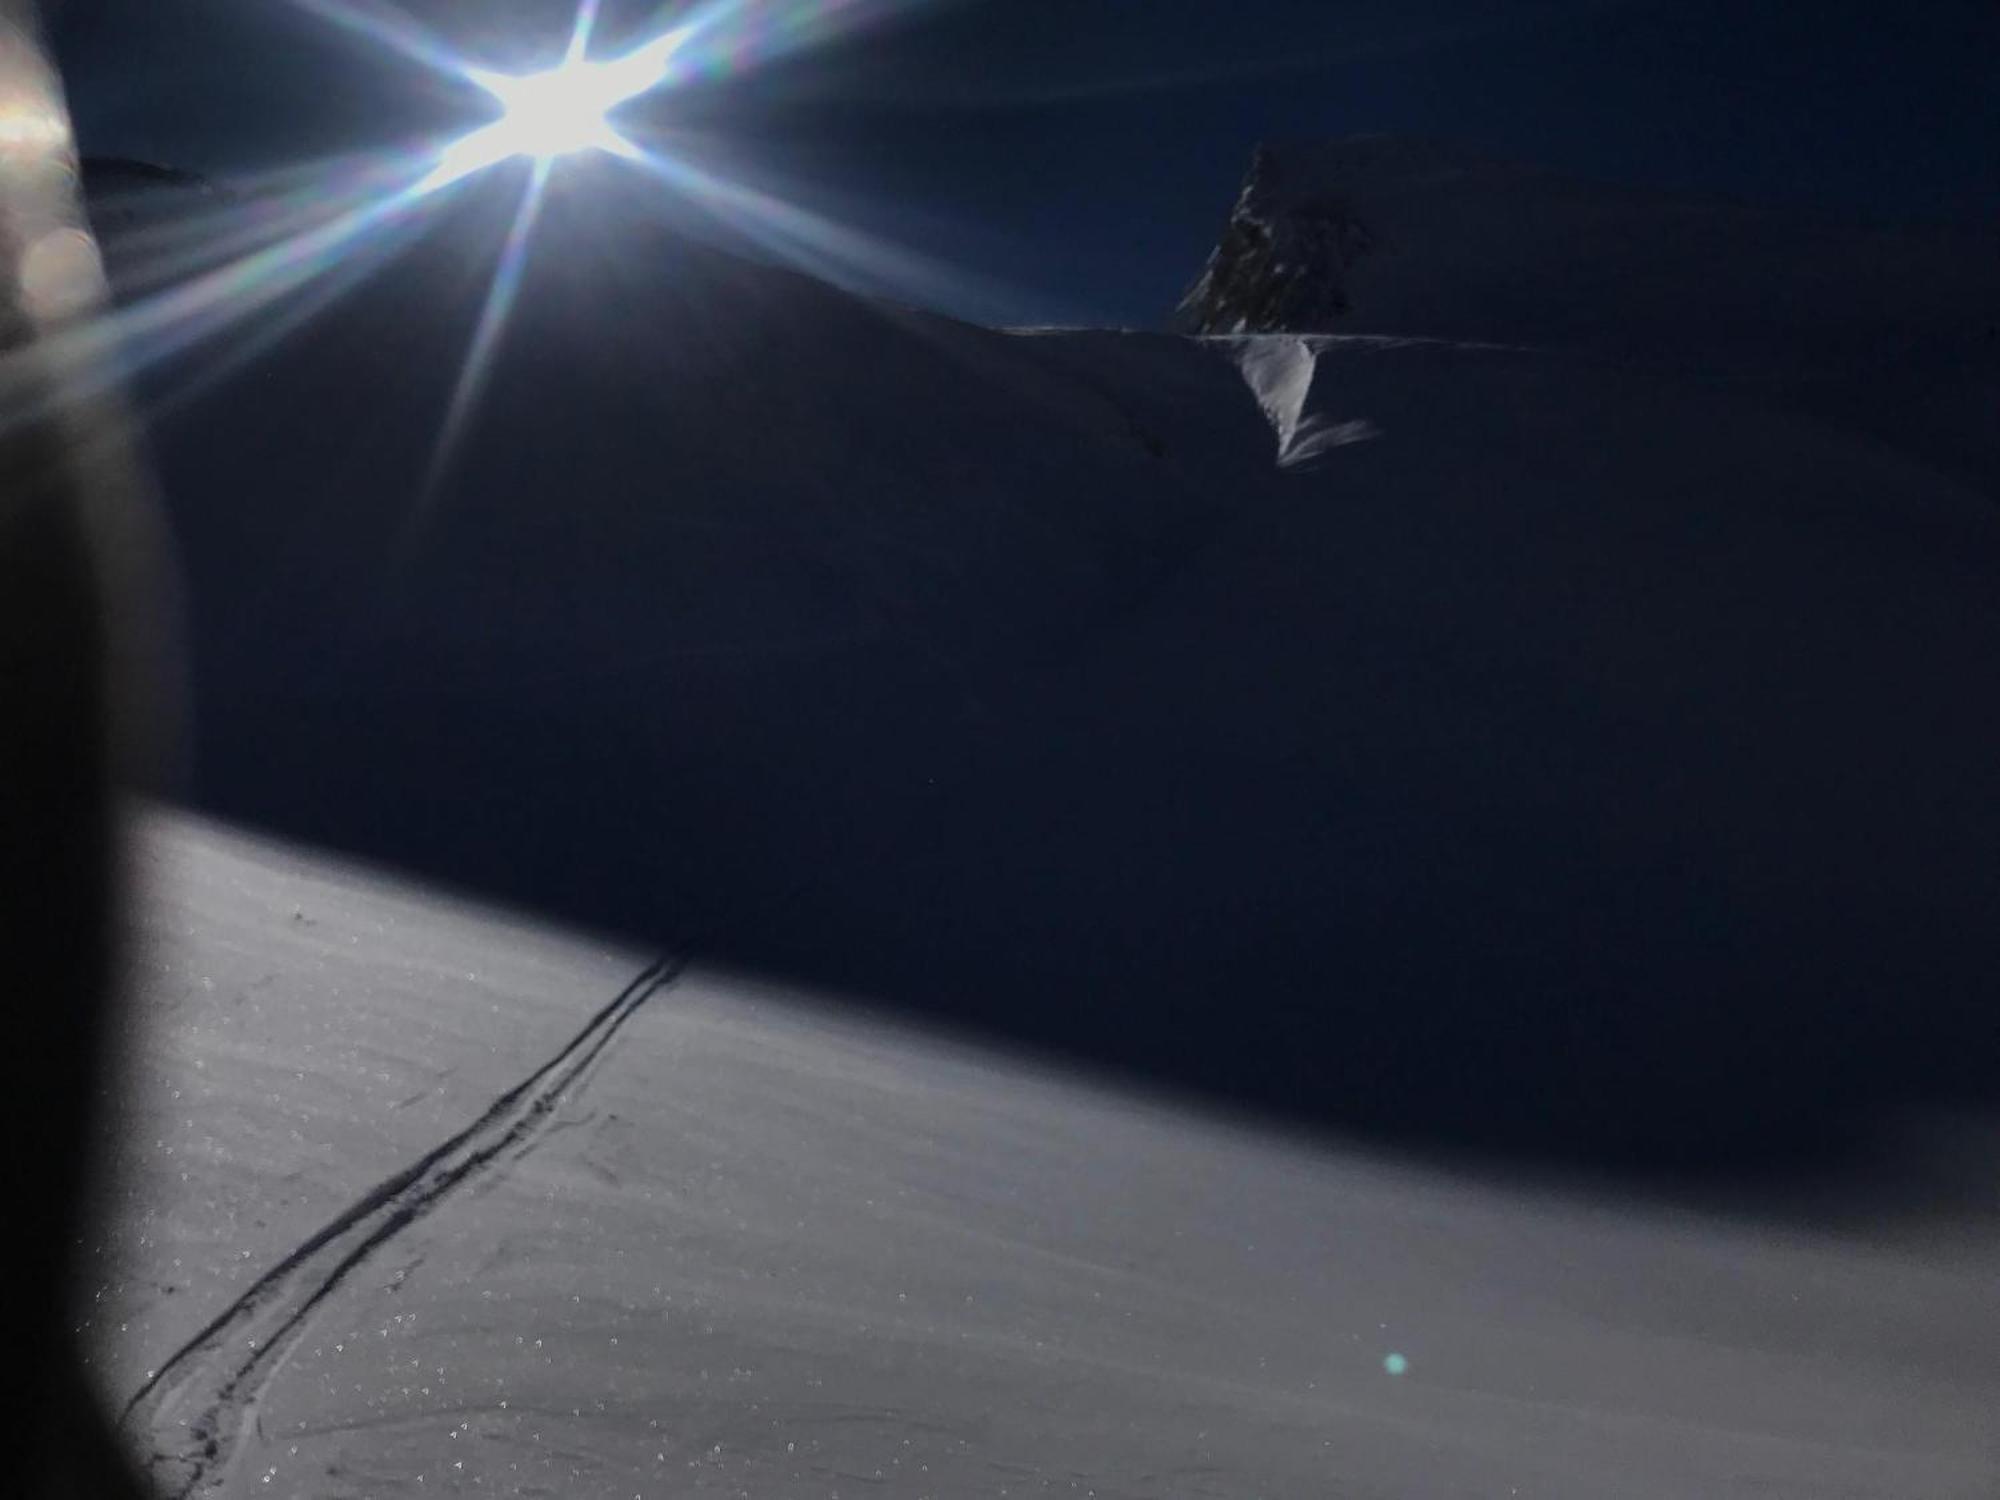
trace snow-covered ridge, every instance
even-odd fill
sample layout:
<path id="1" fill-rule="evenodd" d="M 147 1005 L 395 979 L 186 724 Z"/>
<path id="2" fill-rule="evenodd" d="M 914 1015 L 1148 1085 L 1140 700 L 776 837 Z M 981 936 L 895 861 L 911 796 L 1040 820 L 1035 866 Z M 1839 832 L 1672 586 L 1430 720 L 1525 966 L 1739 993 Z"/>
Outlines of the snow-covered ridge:
<path id="1" fill-rule="evenodd" d="M 1488 157 L 1444 142 L 1378 137 L 1260 148 L 1213 257 L 1179 310 L 1182 325 L 1197 333 L 1350 333 L 1529 345 L 1709 381 L 1895 445 L 1920 460 L 2000 495 L 2000 227 L 1881 226 L 1706 197 L 1612 186 Z"/>
<path id="2" fill-rule="evenodd" d="M 2000 316 L 2000 228 L 1890 227 L 1769 209 L 1723 198 L 1624 188 L 1501 160 L 1439 142 L 1380 136 L 1259 148 L 1216 255 L 1182 309 L 1197 332 L 1368 332 L 1550 343 L 1605 352 L 1798 355 L 1802 348 L 1871 346 L 1880 354 L 1921 341 L 1981 343 Z M 1269 254 L 1243 254 L 1246 244 L 1267 246 Z"/>

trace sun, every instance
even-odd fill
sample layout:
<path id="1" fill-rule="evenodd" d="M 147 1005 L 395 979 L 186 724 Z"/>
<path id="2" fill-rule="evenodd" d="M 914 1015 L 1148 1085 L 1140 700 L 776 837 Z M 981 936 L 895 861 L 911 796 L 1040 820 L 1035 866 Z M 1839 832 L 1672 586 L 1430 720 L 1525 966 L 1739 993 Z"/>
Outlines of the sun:
<path id="1" fill-rule="evenodd" d="M 524 157 L 543 164 L 579 152 L 602 151 L 630 157 L 636 150 L 609 118 L 619 107 L 670 82 L 675 55 L 685 39 L 685 31 L 675 31 L 614 59 L 595 61 L 579 56 L 577 48 L 561 66 L 534 74 L 514 75 L 474 69 L 464 75 L 497 100 L 503 111 L 501 119 L 466 136 L 446 148 L 426 186 L 435 188 L 511 158 Z"/>
<path id="2" fill-rule="evenodd" d="M 492 147 L 541 160 L 593 149 L 618 149 L 623 140 L 607 118 L 612 110 L 627 99 L 602 79 L 603 65 L 572 64 L 543 73 L 520 77 L 485 75 L 478 80 L 501 104 L 505 112 L 502 120 L 493 130 Z"/>

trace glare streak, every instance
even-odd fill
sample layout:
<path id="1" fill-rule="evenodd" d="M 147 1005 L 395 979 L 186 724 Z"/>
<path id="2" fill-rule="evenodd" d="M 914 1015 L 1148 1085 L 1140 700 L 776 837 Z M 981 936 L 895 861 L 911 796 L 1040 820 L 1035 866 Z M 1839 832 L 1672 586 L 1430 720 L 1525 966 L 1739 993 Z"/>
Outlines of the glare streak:
<path id="1" fill-rule="evenodd" d="M 277 218 L 230 229 L 220 265 L 212 239 L 204 257 L 210 268 L 181 274 L 194 260 L 184 251 L 170 283 L 116 311 L 61 331 L 55 337 L 63 368 L 86 372 L 90 390 L 71 389 L 65 395 L 87 395 L 174 357 L 267 310 L 338 270 L 347 284 L 372 265 L 363 252 L 386 254 L 393 246 L 393 230 L 414 223 L 414 213 L 429 194 L 403 170 L 402 185 L 385 189 L 384 174 L 371 174 L 328 205 L 323 192 L 304 202 L 287 203 Z M 0 363 L 0 428 L 39 415 L 39 408 L 22 402 L 10 369 Z"/>
<path id="2" fill-rule="evenodd" d="M 770 0 L 760 5 L 751 0 L 707 0 L 679 17 L 679 26 L 691 35 L 695 67 L 703 76 L 718 78 L 739 75 L 784 55 L 826 43 L 835 36 L 878 21 L 893 11 L 912 9 L 924 0 Z"/>
<path id="3" fill-rule="evenodd" d="M 162 341 L 177 348 L 211 330 L 216 325 L 261 309 L 328 271 L 350 251 L 388 225 L 424 195 L 414 188 L 387 197 L 371 199 L 313 227 L 291 235 L 139 304 L 122 318 L 121 337 L 129 345 Z"/>
<path id="4" fill-rule="evenodd" d="M 535 163 L 506 240 L 430 461 L 419 499 L 405 526 L 402 541 L 405 548 L 413 542 L 425 522 L 492 371 L 500 341 L 518 295 L 536 221 L 544 201 L 552 164 L 544 160 Z"/>
<path id="5" fill-rule="evenodd" d="M 405 57 L 449 78 L 465 78 L 469 69 L 459 54 L 443 39 L 386 0 L 293 0 L 295 6 L 346 31 L 372 39 Z"/>

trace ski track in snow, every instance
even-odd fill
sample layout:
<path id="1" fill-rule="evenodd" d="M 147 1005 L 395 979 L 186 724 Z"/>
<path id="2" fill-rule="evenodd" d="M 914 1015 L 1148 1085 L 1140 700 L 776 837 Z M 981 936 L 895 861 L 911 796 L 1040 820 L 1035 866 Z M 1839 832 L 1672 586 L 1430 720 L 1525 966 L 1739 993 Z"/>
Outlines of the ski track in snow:
<path id="1" fill-rule="evenodd" d="M 126 1404 L 120 1425 L 147 1436 L 146 1464 L 160 1495 L 176 1500 L 222 1485 L 242 1437 L 254 1421 L 261 1397 L 313 1323 L 316 1314 L 351 1274 L 463 1186 L 507 1158 L 520 1159 L 547 1129 L 557 1105 L 584 1082 L 614 1037 L 651 998 L 680 979 L 688 961 L 680 954 L 657 958 L 592 1018 L 572 1040 L 526 1079 L 498 1097 L 475 1122 L 369 1191 L 295 1249 L 162 1363 Z"/>

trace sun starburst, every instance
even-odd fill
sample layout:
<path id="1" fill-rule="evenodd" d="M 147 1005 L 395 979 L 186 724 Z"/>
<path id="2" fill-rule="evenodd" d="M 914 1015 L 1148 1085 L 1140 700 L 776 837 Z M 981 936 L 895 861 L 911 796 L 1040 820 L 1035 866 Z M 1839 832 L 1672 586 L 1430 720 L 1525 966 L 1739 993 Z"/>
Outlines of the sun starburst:
<path id="1" fill-rule="evenodd" d="M 695 85 L 707 89 L 932 0 L 661 0 L 662 28 L 618 51 L 596 45 L 601 0 L 579 0 L 565 51 L 542 71 L 507 72 L 479 62 L 404 8 L 405 0 L 290 0 L 291 4 L 430 73 L 457 92 L 486 95 L 493 118 L 454 137 L 412 143 L 409 149 L 310 163 L 232 179 L 225 190 L 191 199 L 172 222 L 146 231 L 141 262 L 131 241 L 124 275 L 145 290 L 112 315 L 65 331 L 62 337 L 92 351 L 103 379 L 124 378 L 231 337 L 237 347 L 212 357 L 208 379 L 239 366 L 394 259 L 401 249 L 442 222 L 452 188 L 507 162 L 522 163 L 520 202 L 494 261 L 491 285 L 442 426 L 418 513 L 441 488 L 487 383 L 528 268 L 544 198 L 562 158 L 607 153 L 637 168 L 631 182 L 663 191 L 698 221 L 832 280 L 903 296 L 945 274 L 800 197 L 811 185 L 775 184 L 766 191 L 682 159 L 691 136 L 648 129 L 638 108 L 622 127 L 618 113 L 652 95 Z M 0 428 L 19 418 L 0 391 Z M 937 288 L 938 301 L 964 287 Z"/>
<path id="2" fill-rule="evenodd" d="M 433 190 L 515 156 L 542 161 L 594 149 L 630 157 L 636 150 L 610 120 L 615 110 L 671 82 L 675 57 L 686 38 L 685 31 L 673 31 L 619 57 L 601 61 L 586 60 L 576 50 L 557 68 L 526 75 L 512 75 L 470 68 L 466 76 L 498 101 L 504 113 L 498 121 L 464 136 L 444 150 L 425 187 Z"/>

